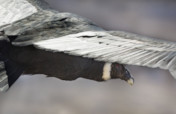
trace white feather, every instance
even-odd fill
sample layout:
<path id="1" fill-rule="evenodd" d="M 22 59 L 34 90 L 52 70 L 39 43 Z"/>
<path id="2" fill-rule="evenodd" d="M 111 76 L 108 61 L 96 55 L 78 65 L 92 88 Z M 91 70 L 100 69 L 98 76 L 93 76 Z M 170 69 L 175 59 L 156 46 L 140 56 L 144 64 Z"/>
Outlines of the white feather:
<path id="1" fill-rule="evenodd" d="M 10 24 L 14 22 L 22 19 L 31 15 L 32 15 L 32 14 L 37 12 L 37 9 L 33 6 L 26 0 L 0 0 L 0 26 L 7 25 L 5 24 Z"/>
<path id="2" fill-rule="evenodd" d="M 67 36 L 42 41 L 34 43 L 34 45 L 38 48 L 50 51 L 59 52 L 64 52 L 73 55 L 77 55 L 90 58 L 95 58 L 93 59 L 108 62 L 119 62 L 117 63 L 136 65 L 152 67 L 153 68 L 171 69 L 172 70 L 170 70 L 172 74 L 176 79 L 176 43 L 167 41 L 149 38 L 143 37 L 128 33 L 122 32 L 116 31 L 118 32 L 97 32 L 87 31 L 89 32 L 84 32 L 76 34 L 72 34 Z"/>
<path id="3" fill-rule="evenodd" d="M 9 89 L 9 85 L 8 84 L 4 85 L 4 86 L 0 88 L 0 92 L 4 92 L 8 90 Z"/>

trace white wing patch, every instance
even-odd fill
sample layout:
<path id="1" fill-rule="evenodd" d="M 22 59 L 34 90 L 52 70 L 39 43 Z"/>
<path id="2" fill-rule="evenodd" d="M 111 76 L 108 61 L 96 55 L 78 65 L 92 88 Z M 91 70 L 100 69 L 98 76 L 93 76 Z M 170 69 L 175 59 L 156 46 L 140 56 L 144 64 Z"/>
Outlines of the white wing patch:
<path id="1" fill-rule="evenodd" d="M 7 25 L 5 24 L 10 24 L 14 22 L 22 19 L 31 15 L 32 15 L 32 14 L 37 12 L 37 9 L 28 2 L 29 1 L 23 0 L 0 0 L 0 26 Z"/>
<path id="2" fill-rule="evenodd" d="M 90 31 L 88 32 L 84 32 L 53 39 L 41 41 L 33 44 L 36 46 L 36 47 L 42 49 L 54 52 L 62 52 L 67 53 L 72 55 L 76 55 L 90 58 L 94 58 L 95 60 L 109 62 L 116 62 L 124 64 L 138 65 L 142 66 L 146 66 L 154 68 L 158 67 L 164 69 L 170 69 L 171 72 L 174 76 L 176 79 L 176 43 L 167 41 L 154 39 L 150 38 L 145 38 L 138 36 L 134 36 L 133 34 L 129 34 L 127 33 L 122 35 L 119 31 L 115 34 L 115 32 L 110 34 L 110 32 L 94 32 Z"/>

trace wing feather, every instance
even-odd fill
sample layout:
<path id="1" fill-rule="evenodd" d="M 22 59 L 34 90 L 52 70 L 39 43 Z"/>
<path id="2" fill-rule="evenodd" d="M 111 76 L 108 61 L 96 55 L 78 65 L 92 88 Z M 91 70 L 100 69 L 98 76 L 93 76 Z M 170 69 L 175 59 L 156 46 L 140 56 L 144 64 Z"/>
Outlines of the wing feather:
<path id="1" fill-rule="evenodd" d="M 8 82 L 8 76 L 6 74 L 5 65 L 4 67 L 4 62 L 0 61 L 0 92 L 6 91 L 9 87 Z"/>
<path id="2" fill-rule="evenodd" d="M 67 53 L 73 55 L 77 55 L 85 57 L 92 58 L 96 60 L 110 62 L 116 62 L 124 64 L 137 65 L 150 67 L 155 68 L 160 67 L 158 68 L 165 69 L 170 69 L 171 73 L 176 77 L 175 73 L 176 67 L 176 43 L 167 41 L 149 38 L 139 36 L 134 34 L 122 32 L 116 31 L 118 32 L 97 32 L 87 31 L 89 32 L 84 32 L 70 35 L 53 39 L 41 41 L 33 44 L 38 48 L 50 51 Z"/>
<path id="3" fill-rule="evenodd" d="M 20 20 L 33 14 L 37 12 L 37 9 L 31 4 L 26 0 L 1 0 L 0 3 L 0 26 L 2 26 L 13 23 L 14 22 Z"/>

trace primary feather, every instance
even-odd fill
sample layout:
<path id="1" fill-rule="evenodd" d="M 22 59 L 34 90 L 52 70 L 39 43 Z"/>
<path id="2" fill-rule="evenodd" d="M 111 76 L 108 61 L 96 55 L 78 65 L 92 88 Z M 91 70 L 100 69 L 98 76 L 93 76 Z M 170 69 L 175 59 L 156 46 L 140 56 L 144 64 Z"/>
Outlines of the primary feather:
<path id="1" fill-rule="evenodd" d="M 155 68 L 168 69 L 170 70 L 172 75 L 176 78 L 175 72 L 176 68 L 176 43 L 167 41 L 154 39 L 150 38 L 146 38 L 132 34 L 118 31 L 116 32 L 110 32 L 102 31 L 104 32 L 99 32 L 87 31 L 89 32 L 84 32 L 76 34 L 73 34 L 61 37 L 48 40 L 41 41 L 34 43 L 35 48 L 43 49 L 47 51 L 60 52 L 68 53 L 68 54 L 92 58 L 99 61 L 114 62 L 118 62 L 118 63 L 134 65 L 145 66 Z"/>

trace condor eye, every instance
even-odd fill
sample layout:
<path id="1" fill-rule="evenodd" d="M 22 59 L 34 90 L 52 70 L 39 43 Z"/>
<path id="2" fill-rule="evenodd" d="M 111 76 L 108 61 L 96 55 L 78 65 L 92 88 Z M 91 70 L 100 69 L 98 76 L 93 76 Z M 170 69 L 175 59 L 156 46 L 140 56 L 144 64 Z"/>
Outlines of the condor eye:
<path id="1" fill-rule="evenodd" d="M 129 73 L 127 70 L 124 72 L 128 74 Z"/>

